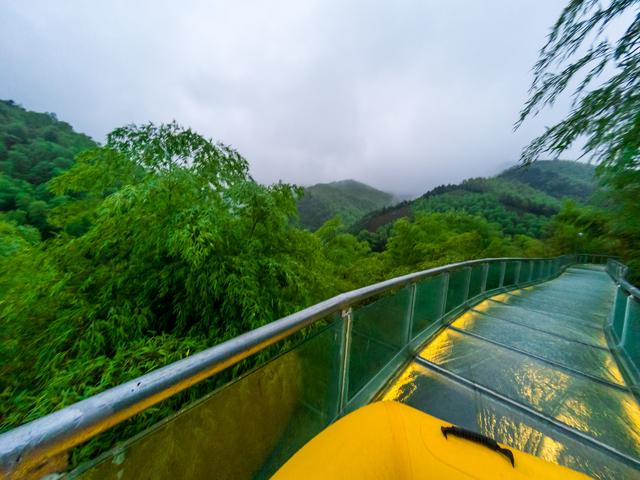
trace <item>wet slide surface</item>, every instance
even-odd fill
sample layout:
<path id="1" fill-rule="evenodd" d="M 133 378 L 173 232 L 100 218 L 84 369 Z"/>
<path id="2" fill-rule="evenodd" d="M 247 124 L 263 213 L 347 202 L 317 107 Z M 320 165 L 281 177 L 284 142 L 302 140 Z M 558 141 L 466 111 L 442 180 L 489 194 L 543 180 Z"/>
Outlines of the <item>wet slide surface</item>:
<path id="1" fill-rule="evenodd" d="M 398 400 L 444 420 L 482 433 L 510 446 L 601 479 L 640 478 L 640 407 L 627 385 L 607 344 L 603 328 L 612 305 L 616 285 L 602 269 L 574 267 L 550 282 L 498 295 L 479 304 L 458 318 L 432 340 L 380 397 L 386 400 Z"/>

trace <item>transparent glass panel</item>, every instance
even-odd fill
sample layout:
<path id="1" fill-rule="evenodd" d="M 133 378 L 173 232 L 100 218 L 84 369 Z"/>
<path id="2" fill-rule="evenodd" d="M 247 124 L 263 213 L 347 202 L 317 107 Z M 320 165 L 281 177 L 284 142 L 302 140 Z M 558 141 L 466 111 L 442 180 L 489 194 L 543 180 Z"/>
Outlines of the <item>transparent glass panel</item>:
<path id="1" fill-rule="evenodd" d="M 640 304 L 637 299 L 633 298 L 627 304 L 627 310 L 625 314 L 625 324 L 622 331 L 622 346 L 633 365 L 636 369 L 636 374 L 640 363 Z"/>
<path id="2" fill-rule="evenodd" d="M 411 296 L 411 286 L 381 298 L 369 304 L 354 309 L 354 315 L 349 362 L 348 392 L 350 400 L 399 353 L 408 344 L 408 325 Z"/>
<path id="3" fill-rule="evenodd" d="M 548 263 L 545 259 L 540 261 L 539 280 L 543 280 L 546 276 L 548 271 Z"/>
<path id="4" fill-rule="evenodd" d="M 449 273 L 449 280 L 446 300 L 445 315 L 464 304 L 467 298 L 467 284 L 469 272 L 469 268 L 466 268 L 450 272 Z"/>
<path id="5" fill-rule="evenodd" d="M 478 264 L 471 267 L 471 271 L 469 284 L 469 288 L 468 299 L 472 299 L 476 297 L 482 293 L 482 286 L 484 267 L 485 264 Z"/>
<path id="6" fill-rule="evenodd" d="M 521 264 L 520 272 L 518 280 L 518 284 L 524 284 L 529 282 L 531 278 L 531 270 L 532 262 L 530 261 L 522 261 Z"/>
<path id="7" fill-rule="evenodd" d="M 279 356 L 248 374 L 228 384 L 93 461 L 81 466 L 70 474 L 70 478 L 95 479 L 141 479 L 212 478 L 231 479 L 265 478 L 269 476 L 303 445 L 331 422 L 337 414 L 339 390 L 339 357 L 342 334 L 342 321 L 338 320 L 314 335 L 289 352 Z"/>
<path id="8" fill-rule="evenodd" d="M 487 279 L 486 290 L 491 291 L 500 288 L 500 283 L 502 267 L 502 262 L 490 262 L 489 265 L 489 269 Z"/>
<path id="9" fill-rule="evenodd" d="M 516 276 L 518 272 L 518 266 L 519 262 L 515 261 L 506 262 L 504 279 L 503 284 L 504 287 L 508 287 L 513 286 L 516 282 Z"/>
<path id="10" fill-rule="evenodd" d="M 529 261 L 529 268 L 528 272 L 529 272 L 527 277 L 529 282 L 531 282 L 535 281 L 536 277 L 537 267 L 537 260 L 531 260 L 533 261 Z"/>
<path id="11" fill-rule="evenodd" d="M 548 278 L 551 274 L 551 263 L 549 260 L 545 260 L 544 265 L 543 274 L 543 278 Z"/>
<path id="12" fill-rule="evenodd" d="M 532 269 L 532 281 L 537 281 L 541 279 L 542 278 L 543 270 L 543 266 L 544 262 L 540 260 L 538 260 L 534 262 Z"/>
<path id="13" fill-rule="evenodd" d="M 446 276 L 442 274 L 435 277 L 429 278 L 420 282 L 416 286 L 416 296 L 414 306 L 412 333 L 412 339 L 420 333 L 439 321 L 443 313 L 443 298 Z"/>
<path id="14" fill-rule="evenodd" d="M 618 287 L 616 291 L 616 296 L 614 302 L 614 306 L 612 312 L 612 328 L 618 341 L 621 339 L 624 322 L 627 300 L 627 294 L 622 288 Z"/>

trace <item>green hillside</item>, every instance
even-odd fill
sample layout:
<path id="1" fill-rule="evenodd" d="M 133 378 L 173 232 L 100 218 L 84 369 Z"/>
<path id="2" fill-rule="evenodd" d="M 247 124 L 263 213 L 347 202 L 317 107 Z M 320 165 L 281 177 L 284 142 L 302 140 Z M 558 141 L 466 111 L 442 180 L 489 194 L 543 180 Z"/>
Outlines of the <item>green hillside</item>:
<path id="1" fill-rule="evenodd" d="M 4 214 L 5 218 L 23 226 L 34 226 L 45 237 L 51 235 L 52 229 L 47 220 L 47 214 L 52 205 L 53 197 L 48 188 L 48 183 L 51 178 L 69 169 L 74 163 L 74 156 L 80 151 L 97 146 L 88 136 L 75 132 L 70 125 L 57 119 L 53 113 L 39 113 L 28 111 L 11 101 L 0 100 L 0 211 Z M 57 198 L 57 204 L 64 199 Z"/>
<path id="2" fill-rule="evenodd" d="M 313 230 L 318 228 L 326 221 L 337 216 L 342 220 L 345 225 L 350 225 L 368 213 L 391 204 L 394 198 L 391 194 L 378 190 L 368 185 L 352 180 L 343 180 L 330 183 L 313 185 L 304 189 L 304 195 L 298 202 L 298 212 L 302 226 Z"/>
<path id="3" fill-rule="evenodd" d="M 569 161 L 541 161 L 528 168 L 512 168 L 493 178 L 473 178 L 456 185 L 445 185 L 437 187 L 412 201 L 405 202 L 370 213 L 354 224 L 351 229 L 354 233 L 363 230 L 377 234 L 377 238 L 367 238 L 377 244 L 383 243 L 394 220 L 407 216 L 411 217 L 420 212 L 438 212 L 461 211 L 474 215 L 479 215 L 500 226 L 505 234 L 512 235 L 524 234 L 533 237 L 540 237 L 542 229 L 549 219 L 560 211 L 562 199 L 568 198 L 584 204 L 595 189 L 594 168 L 590 165 Z"/>
<path id="4" fill-rule="evenodd" d="M 588 201 L 596 186 L 595 175 L 595 169 L 593 165 L 571 161 L 553 160 L 555 161 L 539 161 L 525 167 L 519 166 L 511 168 L 500 174 L 499 178 L 519 181 L 548 194 L 556 198 L 563 198 L 568 197 L 583 202 Z"/>

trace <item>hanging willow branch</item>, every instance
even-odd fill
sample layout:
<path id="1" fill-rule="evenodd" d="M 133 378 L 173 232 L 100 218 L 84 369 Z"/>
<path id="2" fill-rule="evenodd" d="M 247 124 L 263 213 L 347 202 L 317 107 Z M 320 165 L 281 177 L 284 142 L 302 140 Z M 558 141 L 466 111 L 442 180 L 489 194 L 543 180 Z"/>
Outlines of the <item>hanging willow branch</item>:
<path id="1" fill-rule="evenodd" d="M 573 102 L 569 115 L 530 143 L 522 152 L 521 162 L 528 164 L 545 155 L 557 156 L 571 146 L 580 137 L 584 137 L 583 155 L 606 167 L 636 168 L 640 161 L 640 0 L 612 0 L 603 3 L 597 0 L 571 0 L 554 26 L 534 68 L 534 75 L 529 98 L 520 114 L 516 129 L 526 118 L 537 115 L 542 109 L 553 104 L 557 97 L 566 90 L 571 80 L 579 80 L 573 94 Z M 612 41 L 605 37 L 614 21 L 628 24 L 623 34 Z"/>

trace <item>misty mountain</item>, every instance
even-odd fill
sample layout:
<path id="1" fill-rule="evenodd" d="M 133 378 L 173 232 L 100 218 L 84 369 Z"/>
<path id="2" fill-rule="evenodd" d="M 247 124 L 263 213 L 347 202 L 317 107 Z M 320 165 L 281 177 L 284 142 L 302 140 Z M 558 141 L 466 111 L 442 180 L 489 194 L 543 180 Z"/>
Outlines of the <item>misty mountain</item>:
<path id="1" fill-rule="evenodd" d="M 363 183 L 348 179 L 329 183 L 318 184 L 305 188 L 304 195 L 298 202 L 298 212 L 301 225 L 310 229 L 316 229 L 328 220 L 337 216 L 342 220 L 345 225 L 349 226 L 370 212 L 391 205 L 395 199 L 392 194 L 381 191 Z"/>
<path id="2" fill-rule="evenodd" d="M 404 202 L 369 213 L 352 226 L 351 231 L 355 233 L 365 230 L 372 233 L 378 232 L 381 242 L 385 238 L 392 223 L 400 218 L 412 215 L 419 211 L 440 212 L 456 210 L 482 216 L 492 222 L 499 224 L 507 235 L 524 234 L 534 237 L 539 237 L 547 220 L 560 210 L 563 199 L 570 199 L 580 203 L 587 203 L 596 186 L 594 175 L 596 169 L 591 165 L 570 161 L 555 160 L 553 161 L 540 161 L 529 167 L 513 167 L 492 178 L 474 178 L 465 180 L 459 184 L 438 186 L 414 200 Z"/>
<path id="3" fill-rule="evenodd" d="M 569 198 L 583 202 L 588 201 L 596 186 L 595 166 L 574 161 L 552 160 L 554 161 L 539 161 L 527 166 L 517 166 L 510 168 L 498 175 L 499 178 L 518 181 L 544 192 L 556 198 Z"/>

